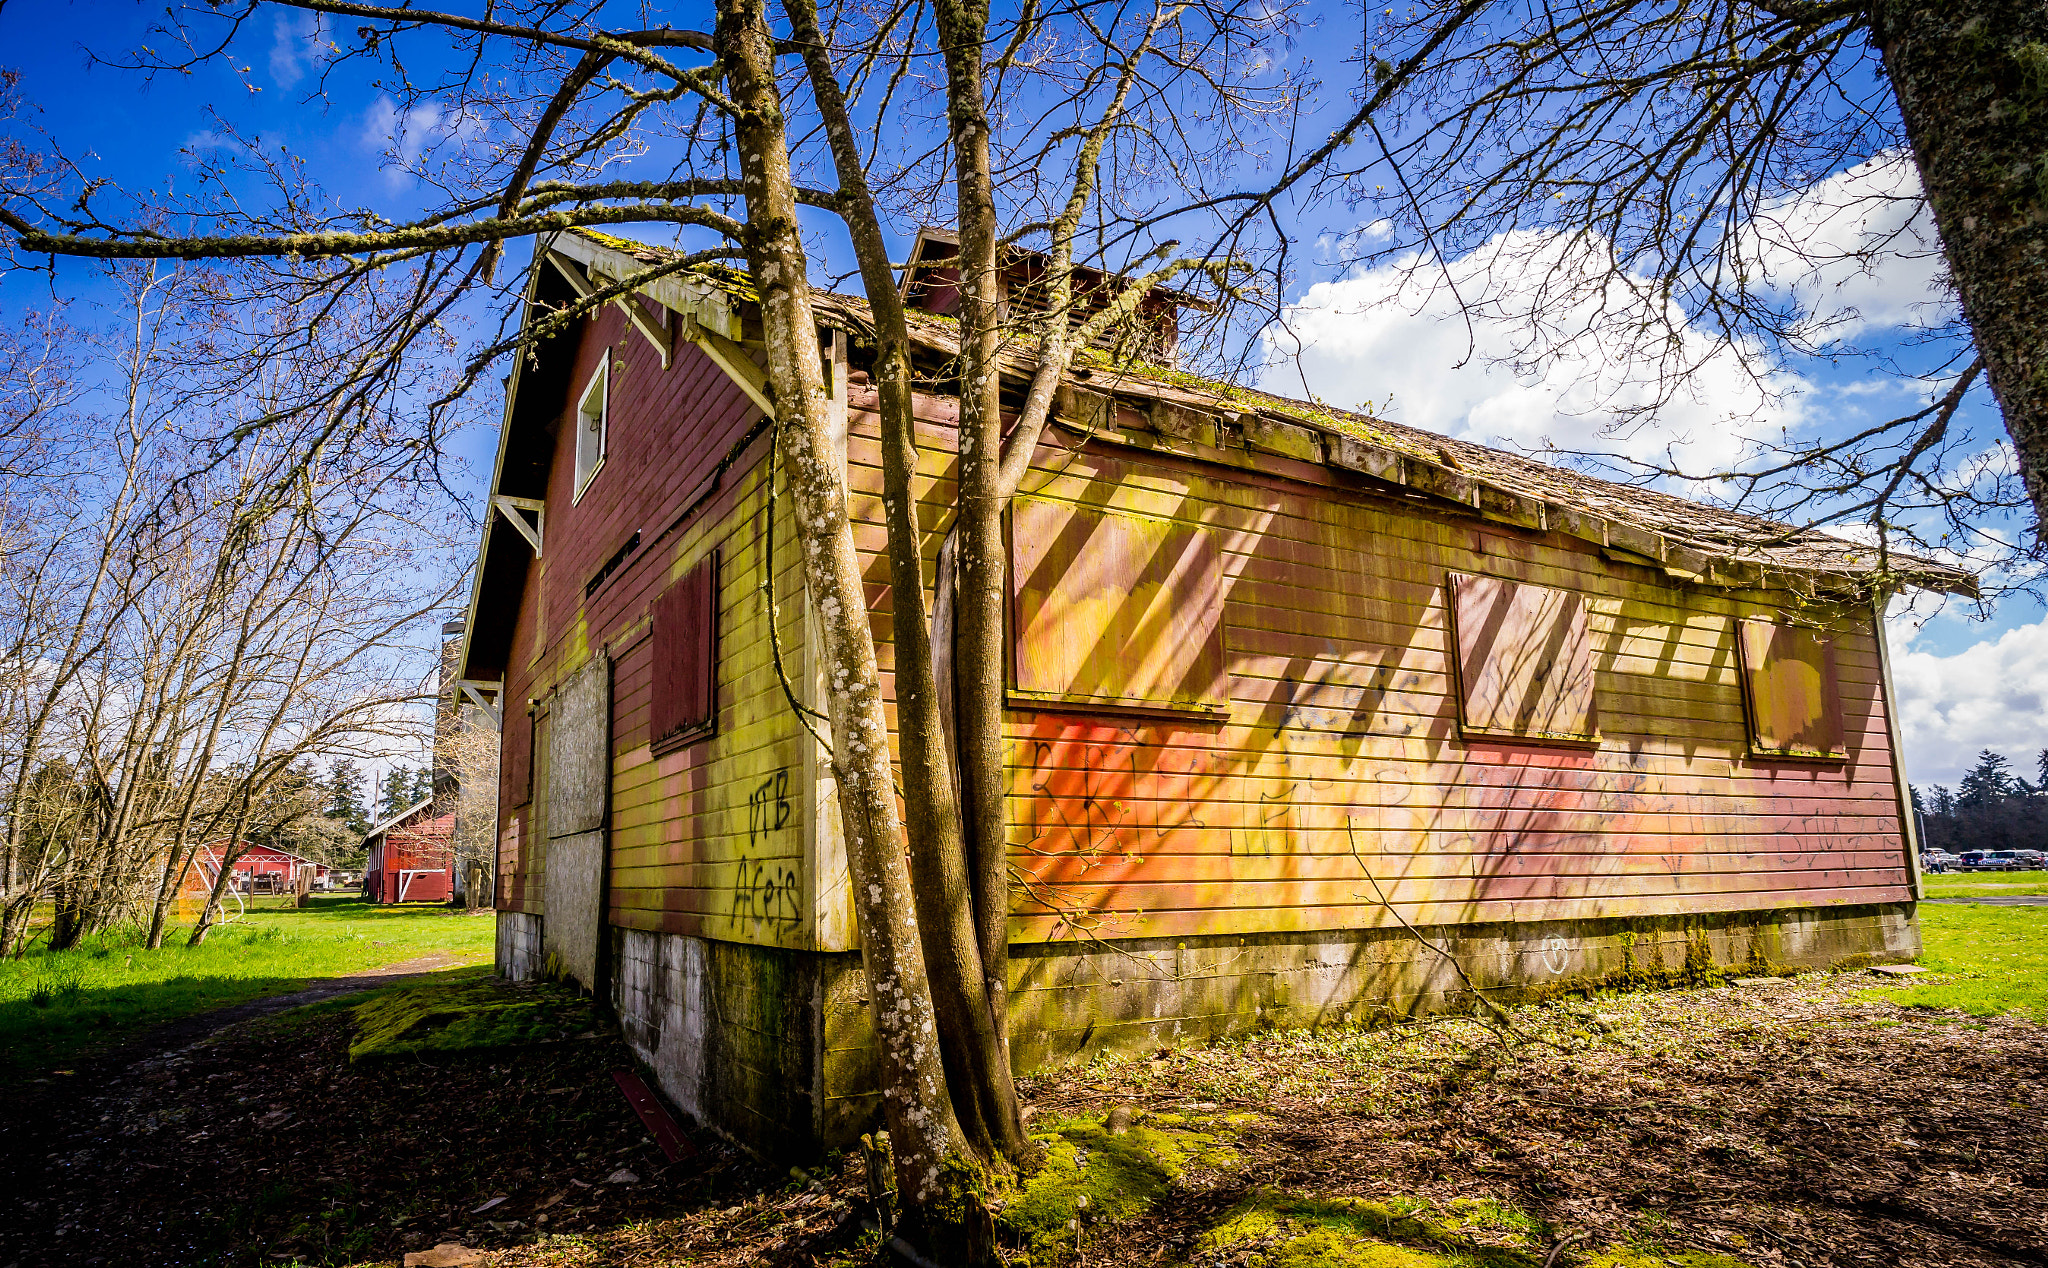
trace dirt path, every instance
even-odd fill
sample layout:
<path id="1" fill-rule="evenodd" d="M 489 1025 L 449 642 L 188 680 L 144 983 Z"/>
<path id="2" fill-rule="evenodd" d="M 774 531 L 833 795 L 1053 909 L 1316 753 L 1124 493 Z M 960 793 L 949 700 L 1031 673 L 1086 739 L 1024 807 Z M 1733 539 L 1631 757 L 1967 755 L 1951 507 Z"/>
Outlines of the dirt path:
<path id="1" fill-rule="evenodd" d="M 418 980 L 459 957 L 424 957 L 179 1022 L 63 1080 L 12 1090 L 0 1105 L 0 1268 L 285 1268 L 297 1264 L 396 1264 L 405 1253 L 449 1241 L 506 1248 L 538 1230 L 613 1228 L 670 1212 L 678 1203 L 728 1206 L 780 1177 L 707 1139 L 684 1164 L 668 1165 L 610 1076 L 632 1062 L 616 1035 L 592 1012 L 555 1039 L 475 1053 L 351 1062 L 352 1017 L 346 1008 L 283 1017 L 284 1010 L 373 987 Z M 512 993 L 559 988 L 506 985 Z"/>
<path id="2" fill-rule="evenodd" d="M 196 1014 L 160 1025 L 116 1046 L 73 1062 L 70 1073 L 51 1075 L 0 1088 L 0 1192 L 18 1196 L 22 1218 L 0 1220 L 23 1233 L 42 1222 L 33 1218 L 53 1197 L 51 1180 L 66 1177 L 65 1151 L 78 1143 L 80 1128 L 92 1120 L 91 1107 L 102 1100 L 132 1095 L 136 1089 L 160 1081 L 164 1069 L 187 1063 L 195 1047 L 229 1027 L 342 996 L 424 979 L 435 973 L 476 963 L 473 957 L 438 951 L 348 976 L 316 980 L 303 989 Z M 30 1268 L 41 1263 L 94 1263 L 99 1257 L 62 1245 L 62 1237 L 40 1246 L 24 1245 L 0 1232 L 0 1268 Z"/>
<path id="3" fill-rule="evenodd" d="M 2000 906 L 2048 906 L 2048 895 L 2007 895 L 2001 896 L 1950 897 L 1927 898 L 1920 901 L 1932 903 L 1972 905 L 1977 904 Z"/>
<path id="4" fill-rule="evenodd" d="M 183 1018 L 151 1029 L 131 1041 L 79 1064 L 81 1075 L 88 1071 L 104 1074 L 157 1055 L 187 1048 L 228 1026 L 348 994 L 395 985 L 448 969 L 476 964 L 476 959 L 446 952 L 435 952 L 345 977 L 322 979 L 299 991 L 265 997 Z"/>

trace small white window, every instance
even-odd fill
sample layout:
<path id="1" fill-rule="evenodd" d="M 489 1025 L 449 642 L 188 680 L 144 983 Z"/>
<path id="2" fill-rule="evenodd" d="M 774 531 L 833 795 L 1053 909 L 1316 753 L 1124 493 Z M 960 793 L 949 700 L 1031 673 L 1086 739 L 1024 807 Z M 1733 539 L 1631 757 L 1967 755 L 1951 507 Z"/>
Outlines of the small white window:
<path id="1" fill-rule="evenodd" d="M 576 412 L 575 487 L 572 503 L 579 501 L 588 484 L 605 459 L 606 443 L 609 354 L 590 378 L 579 400 Z"/>

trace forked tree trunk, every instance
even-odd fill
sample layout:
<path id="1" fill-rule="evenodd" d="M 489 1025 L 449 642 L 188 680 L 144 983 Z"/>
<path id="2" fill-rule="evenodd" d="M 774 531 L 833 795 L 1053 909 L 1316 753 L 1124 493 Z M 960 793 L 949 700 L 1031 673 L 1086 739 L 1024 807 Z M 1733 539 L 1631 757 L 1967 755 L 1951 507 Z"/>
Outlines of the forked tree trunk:
<path id="1" fill-rule="evenodd" d="M 716 39 L 738 114 L 734 125 L 748 211 L 745 247 L 760 301 L 769 379 L 807 584 L 821 636 L 836 777 L 871 1009 L 879 1043 L 881 1089 L 901 1197 L 914 1220 L 959 1186 L 966 1154 L 944 1074 L 898 817 L 888 730 L 861 569 L 827 425 L 827 401 L 775 75 L 774 41 L 761 0 L 721 0 Z"/>
<path id="2" fill-rule="evenodd" d="M 801 48 L 840 180 L 840 215 L 848 228 L 874 318 L 877 346 L 873 372 L 879 400 L 884 508 L 891 582 L 897 718 L 910 863 L 921 939 L 953 1104 L 966 1140 L 983 1158 L 1019 1160 L 1024 1140 L 1010 1068 L 1003 1014 L 1004 974 L 987 972 L 981 938 L 982 918 L 962 822 L 951 729 L 944 713 L 928 611 L 915 483 L 917 464 L 911 346 L 905 317 L 852 121 L 819 27 L 814 0 L 789 0 L 793 42 Z"/>
<path id="3" fill-rule="evenodd" d="M 956 176 L 961 307 L 960 338 L 957 590 L 953 659 L 963 824 L 985 993 L 997 1042 L 991 1058 L 1000 1064 L 980 1081 L 994 1144 L 1013 1159 L 1025 1150 L 1008 1051 L 1008 921 L 1010 890 L 1003 752 L 1007 650 L 1005 611 L 1007 551 L 1003 530 L 1001 374 L 998 362 L 1004 297 L 998 258 L 998 227 L 981 61 L 990 11 L 982 0 L 940 0 L 935 13 L 947 71 L 948 114 Z"/>
<path id="4" fill-rule="evenodd" d="M 2042 299 L 2048 292 L 2048 6 L 2033 0 L 1872 0 L 1873 40 L 1882 54 L 1935 219 L 1958 297 L 2021 464 L 2025 487 L 2041 523 L 2048 524 L 2048 306 Z"/>

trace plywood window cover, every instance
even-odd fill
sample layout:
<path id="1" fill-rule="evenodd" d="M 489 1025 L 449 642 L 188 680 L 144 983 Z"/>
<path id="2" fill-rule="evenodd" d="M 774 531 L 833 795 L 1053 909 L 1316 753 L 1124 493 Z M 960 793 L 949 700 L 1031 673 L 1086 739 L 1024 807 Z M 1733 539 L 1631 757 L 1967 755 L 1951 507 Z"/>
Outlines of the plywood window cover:
<path id="1" fill-rule="evenodd" d="M 1600 744 L 1591 644 L 1583 594 L 1502 578 L 1452 573 L 1447 586 L 1452 629 L 1451 656 L 1455 673 L 1461 735 L 1474 738 L 1586 747 Z M 1502 712 L 1526 714 L 1539 702 L 1528 697 L 1528 679 L 1537 661 L 1502 659 L 1501 647 L 1529 647 L 1532 624 L 1541 621 L 1555 634 L 1562 634 L 1557 655 L 1566 661 L 1563 690 L 1551 695 L 1545 720 L 1578 722 L 1568 727 L 1530 725 L 1534 719 L 1502 725 Z M 1479 609 L 1496 610 L 1507 605 L 1497 624 Z"/>
<path id="2" fill-rule="evenodd" d="M 1013 581 L 1010 609 L 1013 650 L 1007 703 L 1013 708 L 1208 721 L 1225 720 L 1230 712 L 1218 693 L 1223 675 L 1221 565 L 1213 534 L 1210 528 L 1093 505 L 1025 497 L 1015 501 L 1010 520 Z M 1085 516 L 1099 529 L 1136 529 L 1164 534 L 1162 544 L 1179 543 L 1180 549 L 1161 552 L 1148 562 L 1147 573 L 1156 571 L 1158 561 L 1166 561 L 1167 574 L 1152 581 L 1165 605 L 1136 613 L 1136 624 L 1167 622 L 1165 642 L 1189 650 L 1180 682 L 1206 678 L 1206 686 L 1181 698 L 1155 692 L 1104 692 L 1053 688 L 1045 679 L 1059 677 L 1061 667 L 1033 666 L 1028 655 L 1034 618 L 1040 614 L 1024 593 L 1031 580 L 1022 555 L 1031 545 L 1017 541 L 1018 515 L 1029 516 L 1041 506 L 1072 521 Z M 1093 671 L 1098 680 L 1105 675 L 1097 653 L 1091 653 L 1076 664 L 1064 667 L 1072 677 Z M 1126 638 L 1138 632 L 1122 606 L 1101 623 L 1112 629 L 1121 621 Z M 1074 568 L 1084 556 L 1078 551 L 1052 584 L 1084 576 Z M 1203 575 L 1192 576 L 1172 563 L 1191 556 Z M 1206 605 L 1206 614 L 1193 614 L 1192 625 L 1199 637 L 1187 638 L 1190 610 Z M 1207 592 L 1207 604 L 1183 602 L 1192 593 Z M 1070 606 L 1078 596 L 1069 593 L 1064 598 Z M 1039 601 L 1054 600 L 1056 589 Z"/>
<path id="3" fill-rule="evenodd" d="M 1744 706 L 1749 723 L 1750 755 L 1768 759 L 1844 763 L 1848 759 L 1833 638 L 1823 631 L 1782 623 L 1770 617 L 1752 617 L 1736 622 Z M 1775 699 L 1781 706 L 1795 704 L 1785 696 L 1796 685 L 1790 678 L 1792 667 L 1803 665 L 1812 676 L 1800 675 L 1804 685 L 1818 693 L 1791 736 L 1779 734 L 1780 725 L 1790 720 L 1784 709 L 1771 707 Z"/>
<path id="4" fill-rule="evenodd" d="M 508 719 L 501 731 L 501 767 L 509 767 L 508 774 L 517 777 L 508 779 L 511 795 L 508 807 L 513 808 L 530 804 L 533 799 L 534 788 L 535 746 L 538 728 L 538 712 L 530 709 L 524 713 Z M 514 745 L 514 735 L 524 735 L 524 753 Z M 504 761 L 507 753 L 517 755 L 517 766 Z"/>
<path id="5" fill-rule="evenodd" d="M 719 553 L 715 548 L 655 599 L 650 644 L 650 730 L 653 725 L 666 666 L 666 652 L 674 646 L 663 629 L 664 621 L 684 614 L 674 611 L 676 604 L 688 597 L 685 590 L 702 574 L 706 601 L 703 618 L 704 678 L 702 685 L 706 705 L 702 719 L 684 724 L 651 740 L 650 749 L 656 755 L 666 754 L 716 734 L 718 717 L 717 696 L 717 669 L 719 646 Z"/>

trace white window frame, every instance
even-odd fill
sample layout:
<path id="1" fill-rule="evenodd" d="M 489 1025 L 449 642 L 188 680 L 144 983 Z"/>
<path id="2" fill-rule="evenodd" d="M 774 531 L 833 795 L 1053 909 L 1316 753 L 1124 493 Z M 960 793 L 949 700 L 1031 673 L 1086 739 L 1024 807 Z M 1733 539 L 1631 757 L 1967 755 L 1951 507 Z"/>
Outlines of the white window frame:
<path id="1" fill-rule="evenodd" d="M 575 411 L 575 484 L 571 505 L 576 504 L 604 464 L 608 449 L 609 373 L 610 353 L 608 348 L 606 354 L 578 396 Z M 583 436 L 588 415 L 587 407 L 593 392 L 598 393 L 596 458 L 586 470 L 583 466 L 584 459 Z"/>

